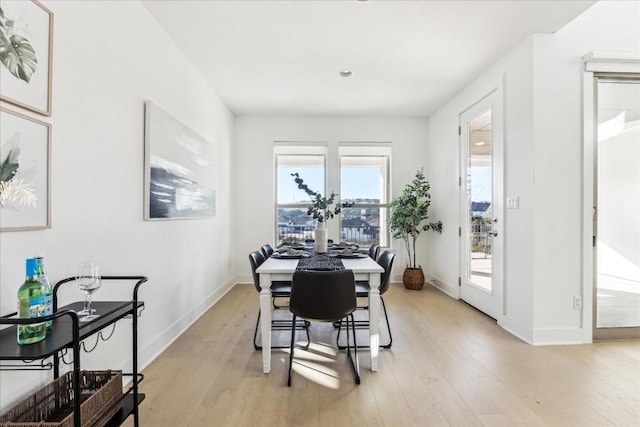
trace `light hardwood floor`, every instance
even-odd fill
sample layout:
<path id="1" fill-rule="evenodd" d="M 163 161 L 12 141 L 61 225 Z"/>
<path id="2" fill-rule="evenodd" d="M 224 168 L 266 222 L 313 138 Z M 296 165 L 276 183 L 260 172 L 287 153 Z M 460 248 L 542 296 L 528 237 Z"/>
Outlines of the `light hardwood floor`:
<path id="1" fill-rule="evenodd" d="M 420 291 L 405 290 L 401 284 L 393 284 L 384 297 L 390 314 L 394 339 L 392 350 L 381 350 L 379 372 L 370 372 L 368 352 L 360 351 L 361 385 L 355 385 L 343 351 L 332 357 L 336 333 L 331 325 L 313 324 L 311 340 L 320 342 L 311 352 L 297 351 L 292 388 L 286 386 L 288 350 L 273 350 L 271 374 L 262 374 L 261 352 L 253 350 L 252 335 L 258 309 L 258 296 L 253 285 L 238 284 L 144 371 L 145 378 L 140 387 L 147 397 L 140 407 L 142 426 L 517 426 L 640 426 L 640 341 L 614 342 L 569 346 L 530 346 L 501 329 L 494 320 L 429 286 Z M 288 344 L 289 333 L 281 333 L 275 340 L 280 344 Z"/>

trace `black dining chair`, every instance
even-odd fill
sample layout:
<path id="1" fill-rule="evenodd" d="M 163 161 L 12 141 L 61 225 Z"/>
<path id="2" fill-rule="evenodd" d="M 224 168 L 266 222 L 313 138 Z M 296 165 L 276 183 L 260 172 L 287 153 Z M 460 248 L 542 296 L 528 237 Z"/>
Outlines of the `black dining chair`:
<path id="1" fill-rule="evenodd" d="M 266 244 L 261 247 L 261 251 L 265 258 L 269 258 L 274 253 L 274 249 L 270 244 Z"/>
<path id="2" fill-rule="evenodd" d="M 309 323 L 302 320 L 298 321 L 291 319 L 272 319 L 271 324 L 271 330 L 290 330 L 292 326 L 299 330 L 305 330 L 307 334 L 307 340 L 310 342 L 309 332 L 308 331 Z M 261 251 L 253 251 L 249 256 L 255 288 L 259 294 L 261 290 L 259 279 L 259 274 L 255 271 L 266 259 Z M 272 302 L 277 298 L 290 298 L 291 292 L 291 282 L 272 282 L 271 288 Z M 259 308 L 253 339 L 254 348 L 260 351 L 263 347 L 257 344 L 257 337 L 261 312 Z M 271 348 L 289 348 L 289 346 L 273 346 L 272 344 Z M 273 302 L 274 309 L 282 308 Z"/>
<path id="3" fill-rule="evenodd" d="M 371 244 L 368 250 L 368 255 L 375 261 L 377 261 L 379 254 L 380 250 L 380 246 L 379 245 L 374 243 L 375 244 Z"/>
<path id="4" fill-rule="evenodd" d="M 359 368 L 353 314 L 357 307 L 354 275 L 351 270 L 319 271 L 307 270 L 297 270 L 293 276 L 291 294 L 289 307 L 294 319 L 302 318 L 310 322 L 335 322 L 347 318 L 347 354 L 356 384 L 360 384 Z M 291 378 L 294 356 L 295 328 L 291 328 L 291 335 L 290 356 L 288 374 L 288 386 L 291 386 Z M 353 357 L 349 340 L 349 325 L 350 323 L 354 340 Z"/>
<path id="5" fill-rule="evenodd" d="M 266 244 L 261 247 L 261 252 L 266 260 L 268 258 L 275 253 L 274 249 L 271 244 Z M 275 285 L 275 288 L 281 288 L 286 289 L 284 288 L 290 289 L 291 281 L 280 281 L 272 283 Z M 273 297 L 272 302 L 275 310 L 283 307 L 276 304 L 277 297 Z"/>
<path id="6" fill-rule="evenodd" d="M 383 294 L 387 292 L 390 286 L 390 276 L 395 255 L 392 251 L 383 251 L 376 262 L 385 270 L 381 274 L 379 291 L 389 336 L 389 342 L 386 344 L 381 344 L 380 347 L 390 349 L 392 345 L 392 335 L 386 305 L 383 296 Z M 370 287 L 368 281 L 356 281 L 355 289 L 358 298 L 368 298 Z M 359 329 L 367 329 L 370 327 L 368 319 L 355 321 L 355 327 Z M 341 321 L 338 325 L 339 328 L 336 340 L 338 343 L 342 327 Z M 358 306 L 358 309 L 368 309 L 368 306 Z M 357 348 L 369 348 L 369 345 L 362 345 Z M 345 346 L 338 345 L 339 348 L 345 348 Z"/>

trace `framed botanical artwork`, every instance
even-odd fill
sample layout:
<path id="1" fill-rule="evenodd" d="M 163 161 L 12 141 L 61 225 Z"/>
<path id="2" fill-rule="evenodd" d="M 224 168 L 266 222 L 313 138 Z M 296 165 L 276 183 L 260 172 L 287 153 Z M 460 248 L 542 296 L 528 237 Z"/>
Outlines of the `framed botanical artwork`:
<path id="1" fill-rule="evenodd" d="M 30 230 L 50 228 L 50 161 L 51 139 L 51 125 L 27 116 L 0 107 L 0 231 L 7 231 Z"/>
<path id="2" fill-rule="evenodd" d="M 147 101 L 145 107 L 145 195 L 144 220 L 153 220 L 209 218 L 216 216 L 216 171 L 214 146 L 209 142 L 151 102 Z"/>
<path id="3" fill-rule="evenodd" d="M 52 47 L 53 41 L 53 13 L 37 1 L 11 0 L 0 0 L 0 100 L 4 101 L 37 113 L 47 116 L 51 116 Z"/>

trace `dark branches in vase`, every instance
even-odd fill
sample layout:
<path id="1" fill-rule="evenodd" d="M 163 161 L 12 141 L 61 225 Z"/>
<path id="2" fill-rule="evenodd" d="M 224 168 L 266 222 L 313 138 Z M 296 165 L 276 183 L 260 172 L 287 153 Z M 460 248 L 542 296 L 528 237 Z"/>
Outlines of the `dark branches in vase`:
<path id="1" fill-rule="evenodd" d="M 300 177 L 298 173 L 293 173 L 292 176 L 299 189 L 302 190 L 310 197 L 312 205 L 308 207 L 307 214 L 319 222 L 324 222 L 339 214 L 343 208 L 347 208 L 353 205 L 352 203 L 338 203 L 333 209 L 331 206 L 336 203 L 337 193 L 332 192 L 328 198 L 325 197 L 320 193 L 309 188 Z"/>

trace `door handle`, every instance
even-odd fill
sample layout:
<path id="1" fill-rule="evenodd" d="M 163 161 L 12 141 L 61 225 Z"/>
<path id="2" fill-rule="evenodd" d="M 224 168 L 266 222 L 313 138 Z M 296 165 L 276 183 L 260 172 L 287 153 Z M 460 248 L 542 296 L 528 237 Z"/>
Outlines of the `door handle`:
<path id="1" fill-rule="evenodd" d="M 496 231 L 491 231 L 487 233 L 489 234 L 487 235 L 493 236 L 491 237 L 496 237 L 498 236 L 498 232 Z"/>

